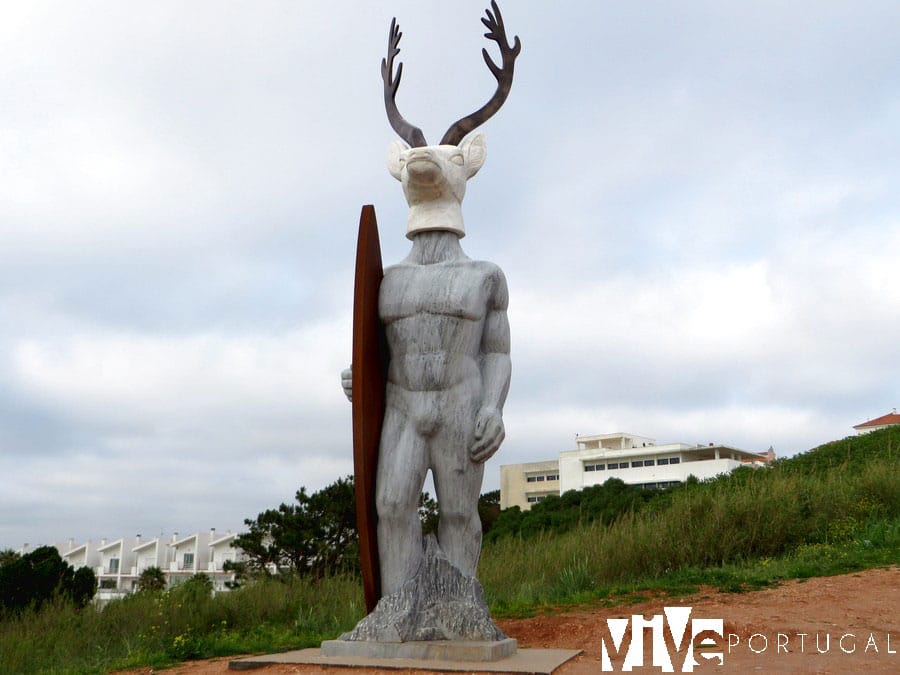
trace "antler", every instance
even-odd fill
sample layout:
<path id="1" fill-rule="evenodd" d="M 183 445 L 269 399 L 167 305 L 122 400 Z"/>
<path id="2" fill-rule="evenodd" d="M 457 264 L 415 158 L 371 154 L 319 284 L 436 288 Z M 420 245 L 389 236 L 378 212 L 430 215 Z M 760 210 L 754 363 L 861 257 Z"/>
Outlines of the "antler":
<path id="1" fill-rule="evenodd" d="M 502 58 L 502 69 L 496 65 L 486 49 L 482 50 L 483 57 L 489 69 L 498 82 L 497 89 L 489 101 L 478 110 L 454 123 L 445 134 L 441 141 L 441 145 L 448 144 L 457 145 L 467 134 L 482 124 L 495 114 L 503 104 L 508 96 L 511 88 L 515 61 L 521 50 L 521 44 L 518 36 L 514 36 L 514 46 L 509 45 L 502 17 L 496 2 L 491 0 L 493 11 L 486 9 L 487 18 L 481 18 L 482 23 L 489 29 L 485 37 L 496 42 L 499 46 Z"/>
<path id="2" fill-rule="evenodd" d="M 405 142 L 411 147 L 422 147 L 428 145 L 420 128 L 416 127 L 405 120 L 398 110 L 395 99 L 402 74 L 402 63 L 398 64 L 396 77 L 393 76 L 393 60 L 400 50 L 398 46 L 402 35 L 394 17 L 389 33 L 387 58 L 382 60 L 381 67 L 382 78 L 384 83 L 384 101 L 388 117 L 392 127 Z"/>

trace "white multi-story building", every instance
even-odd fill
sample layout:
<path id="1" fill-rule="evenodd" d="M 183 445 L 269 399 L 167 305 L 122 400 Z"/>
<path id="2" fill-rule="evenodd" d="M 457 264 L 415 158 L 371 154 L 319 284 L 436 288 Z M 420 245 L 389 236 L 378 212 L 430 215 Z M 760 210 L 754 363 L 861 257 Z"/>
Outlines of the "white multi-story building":
<path id="1" fill-rule="evenodd" d="M 209 544 L 215 537 L 215 528 L 209 532 L 198 532 L 179 539 L 177 532 L 173 535 L 172 542 L 168 544 L 171 550 L 168 574 L 169 587 L 179 584 L 195 574 L 207 571 L 209 560 Z"/>
<path id="2" fill-rule="evenodd" d="M 97 549 L 100 556 L 100 562 L 95 571 L 98 581 L 98 598 L 104 600 L 121 597 L 133 590 L 136 578 L 133 574 L 135 559 L 133 548 L 139 541 L 139 537 L 130 538 L 121 538 L 108 543 L 103 541 Z"/>
<path id="3" fill-rule="evenodd" d="M 140 541 L 140 535 L 138 535 L 138 543 L 132 548 L 135 558 L 135 563 L 132 571 L 132 575 L 137 578 L 148 568 L 156 567 L 164 572 L 169 569 L 169 564 L 171 557 L 171 548 L 159 537 L 143 542 Z"/>
<path id="4" fill-rule="evenodd" d="M 229 590 L 227 583 L 235 580 L 235 573 L 224 569 L 225 562 L 243 562 L 248 559 L 243 550 L 235 546 L 236 533 L 230 531 L 218 537 L 214 528 L 207 532 L 197 532 L 181 538 L 176 532 L 167 542 L 162 536 L 144 541 L 140 535 L 108 541 L 76 543 L 74 539 L 54 545 L 63 560 L 74 568 L 89 567 L 95 572 L 98 582 L 97 600 L 103 601 L 124 596 L 136 590 L 139 577 L 147 568 L 156 567 L 161 570 L 170 588 L 183 582 L 195 574 L 202 573 L 210 577 L 215 593 Z M 17 553 L 24 555 L 34 550 L 26 543 Z"/>
<path id="5" fill-rule="evenodd" d="M 234 546 L 234 541 L 238 534 L 229 531 L 225 536 L 211 539 L 209 543 L 209 560 L 207 573 L 213 581 L 214 591 L 228 590 L 227 583 L 235 581 L 235 573 L 224 569 L 225 563 L 230 562 L 234 563 L 246 561 L 247 557 L 241 549 Z"/>
<path id="6" fill-rule="evenodd" d="M 97 545 L 93 543 L 89 540 L 78 545 L 73 539 L 69 539 L 65 544 L 56 546 L 63 560 L 77 570 L 82 567 L 87 567 L 96 568 L 100 563 L 100 555 L 97 549 Z"/>
<path id="7" fill-rule="evenodd" d="M 501 509 L 517 506 L 525 510 L 551 494 L 558 495 L 566 492 L 604 483 L 608 478 L 617 478 L 628 484 L 651 488 L 663 488 L 684 482 L 690 475 L 703 479 L 730 472 L 741 465 L 762 465 L 774 459 L 774 452 L 771 448 L 765 453 L 755 453 L 720 444 L 692 445 L 677 443 L 658 445 L 654 439 L 626 433 L 576 436 L 576 450 L 561 452 L 558 460 L 500 466 Z"/>
<path id="8" fill-rule="evenodd" d="M 559 476 L 560 464 L 558 460 L 549 460 L 522 464 L 504 465 L 500 466 L 500 508 L 505 509 L 515 505 L 523 509 L 530 509 L 532 504 L 542 500 L 549 495 L 561 495 Z"/>

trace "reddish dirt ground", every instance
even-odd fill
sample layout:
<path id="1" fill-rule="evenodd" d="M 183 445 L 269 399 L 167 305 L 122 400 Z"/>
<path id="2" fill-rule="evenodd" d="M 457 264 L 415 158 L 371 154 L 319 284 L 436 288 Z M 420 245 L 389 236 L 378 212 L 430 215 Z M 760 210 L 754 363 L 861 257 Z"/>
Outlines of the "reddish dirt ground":
<path id="1" fill-rule="evenodd" d="M 500 628 L 519 641 L 520 648 L 544 648 L 583 649 L 583 653 L 557 670 L 558 675 L 578 675 L 601 672 L 601 638 L 607 637 L 606 618 L 661 614 L 665 605 L 693 607 L 692 618 L 724 618 L 725 636 L 720 644 L 724 657 L 724 666 L 705 663 L 696 671 L 733 673 L 774 672 L 801 673 L 900 673 L 900 568 L 894 567 L 838 576 L 787 582 L 775 588 L 740 594 L 722 593 L 706 589 L 690 596 L 654 599 L 632 605 L 615 607 L 587 606 L 531 618 L 499 620 Z M 263 675 L 301 674 L 366 675 L 380 671 L 369 669 L 324 668 L 315 666 L 285 665 L 256 670 Z M 192 662 L 164 671 L 168 675 L 210 675 L 227 673 L 229 658 L 208 661 Z M 661 672 L 650 665 L 649 635 L 646 631 L 644 667 L 631 672 Z M 673 653 L 674 672 L 680 672 L 684 656 Z M 624 650 L 621 658 L 612 657 L 616 672 L 620 671 Z M 133 675 L 152 673 L 146 670 L 128 671 Z"/>

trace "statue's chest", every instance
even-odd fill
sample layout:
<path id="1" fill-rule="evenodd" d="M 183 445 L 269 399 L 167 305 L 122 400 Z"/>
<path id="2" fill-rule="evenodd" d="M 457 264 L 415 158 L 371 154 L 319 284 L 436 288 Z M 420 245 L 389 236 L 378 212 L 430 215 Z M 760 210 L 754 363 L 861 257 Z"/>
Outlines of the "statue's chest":
<path id="1" fill-rule="evenodd" d="M 460 266 L 459 265 L 396 266 L 388 269 L 380 287 L 379 308 L 381 319 L 387 323 L 425 313 L 442 315 L 473 320 L 480 320 L 485 315 L 489 278 L 479 271 Z"/>

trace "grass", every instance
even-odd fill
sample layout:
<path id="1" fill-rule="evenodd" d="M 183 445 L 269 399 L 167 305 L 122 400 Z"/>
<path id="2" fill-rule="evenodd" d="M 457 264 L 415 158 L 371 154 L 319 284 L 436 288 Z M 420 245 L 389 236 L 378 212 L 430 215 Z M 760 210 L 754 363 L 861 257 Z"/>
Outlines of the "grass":
<path id="1" fill-rule="evenodd" d="M 493 615 L 498 618 L 531 616 L 553 609 L 600 601 L 606 606 L 628 604 L 658 595 L 674 597 L 691 595 L 699 591 L 701 586 L 710 586 L 722 592 L 744 592 L 767 587 L 785 580 L 834 575 L 867 569 L 900 564 L 900 518 L 876 519 L 863 524 L 842 542 L 802 544 L 775 556 L 748 558 L 739 557 L 732 561 L 713 565 L 687 565 L 657 574 L 605 576 L 591 573 L 589 559 L 549 561 L 549 556 L 541 558 L 550 564 L 538 578 L 515 584 L 502 584 L 496 579 L 482 578 Z M 553 539 L 541 537 L 540 545 L 553 543 Z"/>
<path id="2" fill-rule="evenodd" d="M 630 604 L 662 594 L 677 597 L 695 593 L 702 585 L 728 592 L 745 592 L 792 579 L 802 579 L 900 563 L 900 464 L 893 449 L 900 443 L 900 428 L 829 444 L 800 457 L 783 460 L 770 470 L 747 470 L 666 493 L 617 518 L 612 524 L 584 523 L 562 533 L 542 532 L 534 536 L 510 536 L 485 544 L 478 575 L 493 613 L 499 617 L 526 616 L 582 603 Z M 0 620 L 0 673 L 101 673 L 120 668 L 147 666 L 157 668 L 190 658 L 285 650 L 311 646 L 351 628 L 364 614 L 359 581 L 341 576 L 317 580 L 294 578 L 267 580 L 213 598 L 180 588 L 163 594 L 133 596 L 100 609 L 91 606 L 79 611 L 64 603 Z"/>
<path id="3" fill-rule="evenodd" d="M 478 575 L 495 610 L 521 612 L 530 607 L 589 600 L 621 584 L 666 588 L 667 584 L 715 583 L 721 574 L 737 574 L 737 568 L 766 570 L 763 561 L 779 560 L 783 566 L 806 551 L 813 551 L 829 564 L 817 568 L 812 560 L 797 558 L 789 567 L 765 573 L 769 579 L 810 576 L 802 571 L 807 568 L 826 573 L 866 566 L 900 562 L 900 481 L 897 477 L 897 462 L 877 458 L 855 471 L 800 472 L 779 470 L 750 472 L 730 480 L 718 480 L 671 494 L 662 507 L 627 513 L 607 527 L 593 522 L 562 534 L 544 532 L 535 537 L 509 537 L 486 547 Z M 739 580 L 725 579 L 721 585 L 744 583 Z"/>
<path id="4" fill-rule="evenodd" d="M 203 594 L 175 590 L 157 594 L 138 594 L 100 608 L 89 606 L 79 611 L 63 601 L 39 612 L 27 612 L 0 622 L 0 673 L 103 673 L 113 669 L 143 666 L 160 667 L 188 659 L 242 653 L 280 651 L 314 645 L 354 625 L 364 613 L 361 590 L 357 581 L 349 577 L 334 577 L 316 581 L 305 579 L 268 580 L 213 597 Z"/>

